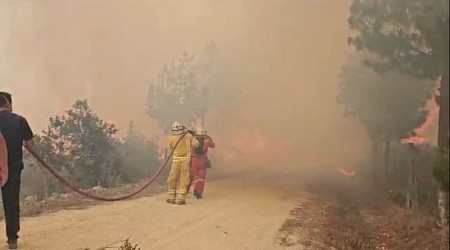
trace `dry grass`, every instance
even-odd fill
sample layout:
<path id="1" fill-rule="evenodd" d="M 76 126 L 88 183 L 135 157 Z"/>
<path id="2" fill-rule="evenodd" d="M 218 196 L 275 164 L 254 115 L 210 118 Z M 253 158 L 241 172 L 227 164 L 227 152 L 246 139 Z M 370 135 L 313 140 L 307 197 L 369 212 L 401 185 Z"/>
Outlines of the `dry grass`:
<path id="1" fill-rule="evenodd" d="M 448 229 L 439 231 L 434 224 L 434 218 L 428 214 L 419 212 L 411 213 L 396 205 L 381 196 L 377 195 L 377 191 L 360 185 L 356 182 L 350 185 L 343 185 L 342 182 L 330 180 L 326 183 L 322 182 L 315 186 L 310 184 L 309 189 L 311 196 L 308 200 L 303 200 L 300 206 L 291 211 L 290 217 L 280 229 L 278 240 L 281 245 L 287 248 L 297 249 L 356 250 L 364 249 L 385 250 L 448 250 Z"/>
<path id="2" fill-rule="evenodd" d="M 141 248 L 137 245 L 139 244 L 133 244 L 127 239 L 125 240 L 116 242 L 111 244 L 107 246 L 101 247 L 96 249 L 95 250 L 107 250 L 109 249 L 114 250 L 141 250 Z M 94 250 L 94 249 L 90 248 L 83 248 L 81 249 L 78 250 Z"/>

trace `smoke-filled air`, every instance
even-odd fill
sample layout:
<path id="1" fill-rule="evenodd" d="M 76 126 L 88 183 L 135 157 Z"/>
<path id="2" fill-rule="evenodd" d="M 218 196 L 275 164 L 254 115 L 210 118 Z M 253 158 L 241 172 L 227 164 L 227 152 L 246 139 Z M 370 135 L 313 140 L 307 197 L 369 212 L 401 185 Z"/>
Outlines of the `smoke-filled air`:
<path id="1" fill-rule="evenodd" d="M 21 217 L 40 215 L 21 222 L 19 233 L 10 225 L 4 231 L 9 249 L 94 249 L 105 247 L 130 250 L 167 249 L 448 249 L 448 0 L 338 0 L 267 1 L 221 0 L 131 0 L 102 1 L 98 0 L 0 1 L 0 136 L 5 146 L 3 167 L 10 170 L 1 178 L 4 208 L 3 223 L 14 225 L 14 209 L 7 195 L 20 196 Z M 24 138 L 23 159 L 17 159 L 26 167 L 16 176 L 12 139 L 28 134 L 14 129 L 14 113 L 26 119 L 34 135 L 33 139 Z M 20 195 L 12 187 L 17 178 L 22 179 Z M 106 203 L 115 197 L 122 201 Z"/>

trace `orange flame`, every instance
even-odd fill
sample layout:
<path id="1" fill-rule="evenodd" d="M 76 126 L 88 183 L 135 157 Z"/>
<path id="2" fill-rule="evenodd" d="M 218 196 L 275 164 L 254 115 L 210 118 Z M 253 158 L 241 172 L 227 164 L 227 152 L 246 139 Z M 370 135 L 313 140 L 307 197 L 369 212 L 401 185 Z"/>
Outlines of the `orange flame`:
<path id="1" fill-rule="evenodd" d="M 338 168 L 338 171 L 342 174 L 344 175 L 353 177 L 357 175 L 359 173 L 355 171 L 348 171 L 342 168 Z"/>
<path id="2" fill-rule="evenodd" d="M 219 150 L 216 153 L 219 158 L 225 162 L 241 161 L 243 160 L 257 164 L 266 163 L 272 160 L 276 160 L 282 157 L 287 157 L 291 152 L 291 148 L 288 142 L 280 140 L 275 141 L 269 138 L 261 129 L 255 128 L 251 129 L 243 129 L 235 133 L 232 140 L 228 140 L 225 145 L 221 145 Z"/>
<path id="3" fill-rule="evenodd" d="M 439 112 L 439 108 L 438 105 L 434 104 L 429 113 L 427 117 L 425 122 L 418 128 L 414 130 L 414 131 L 416 135 L 410 137 L 403 140 L 401 142 L 405 144 L 408 143 L 416 145 L 429 143 L 430 139 L 429 135 L 431 130 L 433 126 L 437 120 Z"/>
<path id="4" fill-rule="evenodd" d="M 424 123 L 418 128 L 414 130 L 416 136 L 411 136 L 408 138 L 402 140 L 402 144 L 413 144 L 415 145 L 426 144 L 430 142 L 430 133 L 438 118 L 439 110 L 439 106 L 433 101 L 435 100 L 430 100 L 430 105 L 429 112 Z M 353 177 L 358 175 L 359 173 L 355 171 L 350 171 L 343 168 L 338 168 L 339 173 L 344 174 L 342 175 Z"/>

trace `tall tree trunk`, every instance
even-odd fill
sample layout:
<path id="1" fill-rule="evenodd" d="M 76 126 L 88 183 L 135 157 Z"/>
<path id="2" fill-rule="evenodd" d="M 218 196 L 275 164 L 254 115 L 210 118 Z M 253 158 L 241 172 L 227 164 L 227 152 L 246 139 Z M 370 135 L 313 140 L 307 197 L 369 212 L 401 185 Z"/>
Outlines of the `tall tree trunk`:
<path id="1" fill-rule="evenodd" d="M 440 152 L 448 152 L 449 146 L 449 70 L 448 68 L 449 64 L 447 60 L 445 68 L 441 77 L 440 92 L 439 103 L 439 116 L 438 139 L 438 148 Z"/>
<path id="2" fill-rule="evenodd" d="M 380 145 L 379 141 L 375 140 L 372 140 L 372 154 L 371 171 L 372 177 L 374 184 L 379 184 L 379 180 L 380 180 L 379 176 L 380 160 Z"/>
<path id="3" fill-rule="evenodd" d="M 47 200 L 49 197 L 50 184 L 49 180 L 49 176 L 47 175 L 47 171 L 40 165 L 38 163 L 37 168 L 42 177 L 43 183 L 42 183 L 44 187 L 43 193 L 43 197 L 40 197 L 44 200 Z"/>
<path id="4" fill-rule="evenodd" d="M 47 174 L 41 169 L 41 172 L 43 176 L 44 186 L 44 200 L 47 200 L 48 199 L 50 194 L 49 193 L 50 186 L 48 178 L 49 178 Z"/>
<path id="5" fill-rule="evenodd" d="M 448 190 L 444 190 L 441 188 L 439 188 L 438 191 L 438 202 L 439 218 L 438 225 L 441 227 L 445 227 L 447 224 L 448 226 L 448 215 L 447 208 L 448 204 L 447 200 L 448 194 Z"/>
<path id="6" fill-rule="evenodd" d="M 419 206 L 418 197 L 418 189 L 416 171 L 418 160 L 417 162 L 418 154 L 417 149 L 412 145 L 411 144 L 412 150 L 411 158 L 408 165 L 408 176 L 406 192 L 406 205 L 405 203 L 406 208 L 414 211 L 418 210 Z"/>
<path id="7" fill-rule="evenodd" d="M 445 61 L 442 75 L 441 76 L 440 93 L 438 105 L 439 105 L 439 116 L 438 139 L 438 157 L 443 157 L 444 154 L 448 153 L 449 147 L 449 67 L 449 62 L 448 57 Z M 448 190 L 444 190 L 441 186 L 438 190 L 438 197 L 439 219 L 439 225 L 443 227 L 448 226 L 448 211 L 447 213 L 448 207 L 447 199 L 448 195 Z"/>
<path id="8" fill-rule="evenodd" d="M 384 183 L 386 184 L 390 184 L 389 171 L 390 150 L 391 148 L 391 141 L 390 137 L 387 137 L 385 144 L 384 151 L 384 156 L 383 154 L 384 160 Z"/>

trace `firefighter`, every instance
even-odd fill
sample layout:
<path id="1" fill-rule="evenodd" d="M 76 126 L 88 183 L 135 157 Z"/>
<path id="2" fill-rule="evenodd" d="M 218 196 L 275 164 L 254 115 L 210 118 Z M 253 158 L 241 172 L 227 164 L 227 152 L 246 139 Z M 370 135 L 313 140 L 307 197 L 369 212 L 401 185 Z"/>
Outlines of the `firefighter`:
<path id="1" fill-rule="evenodd" d="M 192 181 L 193 189 L 193 194 L 197 199 L 201 199 L 204 190 L 206 174 L 207 172 L 207 168 L 211 167 L 210 161 L 207 156 L 208 148 L 215 148 L 215 143 L 212 138 L 208 136 L 206 131 L 202 128 L 197 129 L 196 137 L 199 143 L 198 147 L 194 148 L 192 159 L 192 167 L 193 183 Z"/>
<path id="2" fill-rule="evenodd" d="M 171 129 L 171 134 L 169 137 L 169 149 L 174 150 L 171 169 L 169 175 L 167 182 L 168 184 L 168 194 L 167 203 L 182 205 L 186 204 L 186 197 L 190 180 L 190 165 L 192 149 L 197 147 L 199 143 L 195 137 L 194 137 L 192 132 L 190 132 L 184 136 L 180 141 L 181 136 L 187 132 L 184 126 L 178 122 L 173 122 Z M 179 139 L 180 143 L 176 146 Z"/>

